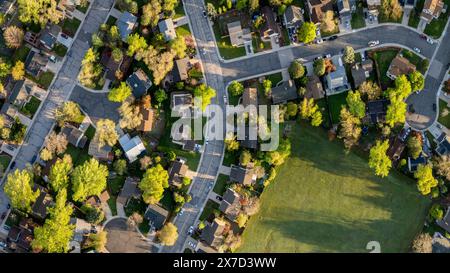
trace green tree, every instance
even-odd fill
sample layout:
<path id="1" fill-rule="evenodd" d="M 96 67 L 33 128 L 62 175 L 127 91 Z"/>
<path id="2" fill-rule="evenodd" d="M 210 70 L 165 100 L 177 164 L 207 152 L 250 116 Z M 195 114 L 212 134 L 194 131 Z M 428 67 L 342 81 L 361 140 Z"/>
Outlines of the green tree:
<path id="1" fill-rule="evenodd" d="M 444 211 L 441 205 L 437 204 L 432 204 L 434 205 L 430 208 L 429 213 L 430 217 L 435 220 L 442 220 L 442 219 L 444 215 Z"/>
<path id="2" fill-rule="evenodd" d="M 411 84 L 411 87 L 412 91 L 419 91 L 423 90 L 425 83 L 424 77 L 419 71 L 415 71 L 411 73 L 410 73 L 408 77 Z"/>
<path id="3" fill-rule="evenodd" d="M 391 102 L 387 109 L 386 116 L 386 124 L 388 124 L 391 128 L 395 126 L 396 124 L 405 122 L 407 109 L 407 104 L 402 100 L 400 100 L 396 98 L 394 98 Z"/>
<path id="4" fill-rule="evenodd" d="M 438 186 L 438 180 L 433 177 L 432 168 L 431 164 L 424 165 L 420 164 L 419 164 L 415 173 L 414 172 L 414 176 L 417 180 L 417 187 L 419 191 L 422 195 L 428 195 L 434 187 Z"/>
<path id="5" fill-rule="evenodd" d="M 311 125 L 315 127 L 320 126 L 322 124 L 323 120 L 322 113 L 319 111 L 317 111 L 313 113 L 311 117 Z"/>
<path id="6" fill-rule="evenodd" d="M 366 105 L 365 104 L 362 100 L 359 92 L 355 91 L 349 91 L 347 97 L 346 96 L 346 101 L 348 105 L 350 113 L 354 116 L 361 119 L 365 116 L 366 109 Z"/>
<path id="7" fill-rule="evenodd" d="M 162 12 L 162 8 L 159 0 L 151 0 L 151 1 L 142 7 L 141 25 L 146 26 L 155 27 L 158 23 L 159 18 L 159 14 Z"/>
<path id="8" fill-rule="evenodd" d="M 31 208 L 31 204 L 35 202 L 40 193 L 39 190 L 33 191 L 33 174 L 29 171 L 24 169 L 20 171 L 17 168 L 13 173 L 8 174 L 6 182 L 4 186 L 4 192 L 9 198 L 11 202 L 12 207 L 26 212 L 30 212 Z"/>
<path id="9" fill-rule="evenodd" d="M 126 172 L 127 168 L 127 163 L 125 159 L 119 159 L 114 162 L 113 167 L 115 171 L 118 175 L 122 175 Z"/>
<path id="10" fill-rule="evenodd" d="M 287 105 L 287 110 L 286 112 L 289 117 L 295 117 L 297 115 L 298 109 L 298 105 L 293 102 L 288 102 Z"/>
<path id="11" fill-rule="evenodd" d="M 157 236 L 162 245 L 169 246 L 173 246 L 178 238 L 178 236 L 177 227 L 173 224 L 169 222 L 157 233 Z"/>
<path id="12" fill-rule="evenodd" d="M 105 248 L 107 241 L 107 232 L 103 230 L 95 234 L 96 233 L 93 233 L 89 234 L 87 242 L 85 244 L 86 247 L 89 248 L 93 247 L 97 252 L 105 252 Z"/>
<path id="13" fill-rule="evenodd" d="M 127 53 L 128 56 L 132 56 L 137 52 L 140 50 L 143 50 L 147 48 L 148 46 L 146 41 L 144 37 L 142 37 L 137 33 L 133 34 L 132 34 L 127 37 L 128 48 Z"/>
<path id="14" fill-rule="evenodd" d="M 123 57 L 123 53 L 121 49 L 119 48 L 113 48 L 112 53 L 111 51 L 111 56 L 114 61 L 117 62 L 121 62 L 121 61 Z"/>
<path id="15" fill-rule="evenodd" d="M 110 90 L 110 91 L 108 94 L 108 98 L 110 101 L 117 102 L 122 102 L 126 99 L 131 95 L 132 91 L 130 87 L 126 82 L 121 82 L 119 86 Z"/>
<path id="16" fill-rule="evenodd" d="M 72 197 L 74 201 L 82 202 L 88 197 L 94 195 L 98 196 L 105 190 L 107 181 L 108 171 L 107 166 L 100 164 L 96 159 L 92 158 L 81 165 L 77 166 L 74 170 L 71 175 L 72 181 L 72 189 L 73 193 Z"/>
<path id="17" fill-rule="evenodd" d="M 164 189 L 168 187 L 168 173 L 159 163 L 155 166 L 147 169 L 142 179 L 139 184 L 139 188 L 143 191 L 142 196 L 144 201 L 148 204 L 154 204 L 160 201 L 164 193 Z"/>
<path id="18" fill-rule="evenodd" d="M 195 88 L 193 92 L 196 99 L 200 99 L 201 107 L 201 111 L 205 111 L 207 106 L 211 103 L 211 99 L 216 96 L 216 92 L 213 88 L 206 85 L 206 84 L 203 83 L 201 84 Z"/>
<path id="19" fill-rule="evenodd" d="M 52 187 L 55 192 L 59 192 L 61 189 L 65 189 L 68 187 L 69 183 L 69 175 L 71 171 L 73 166 L 72 163 L 72 159 L 70 155 L 66 154 L 67 155 L 64 155 L 63 159 L 58 159 L 51 167 L 49 175 L 49 180 Z"/>
<path id="20" fill-rule="evenodd" d="M 349 64 L 353 64 L 355 61 L 355 53 L 354 49 L 350 46 L 346 46 L 344 49 L 343 59 L 344 63 Z"/>
<path id="21" fill-rule="evenodd" d="M 100 147 L 102 147 L 105 145 L 114 146 L 117 142 L 119 137 L 117 132 L 115 128 L 116 127 L 115 122 L 109 119 L 99 119 L 96 124 L 96 133 L 93 140 L 98 142 Z"/>
<path id="22" fill-rule="evenodd" d="M 86 221 L 89 223 L 97 225 L 101 223 L 104 220 L 105 216 L 105 215 L 102 209 L 101 208 L 93 207 L 93 206 L 89 204 L 86 204 L 81 207 L 81 211 L 85 214 L 86 217 Z"/>
<path id="23" fill-rule="evenodd" d="M 245 150 L 240 154 L 239 161 L 242 166 L 246 166 L 252 161 L 252 157 L 251 153 L 247 150 Z"/>
<path id="24" fill-rule="evenodd" d="M 236 81 L 232 81 L 228 87 L 228 91 L 230 92 L 232 96 L 238 96 L 242 95 L 244 91 L 244 87 L 240 82 Z"/>
<path id="25" fill-rule="evenodd" d="M 259 8 L 259 0 L 249 0 L 249 7 L 251 11 L 255 11 L 256 10 Z"/>
<path id="26" fill-rule="evenodd" d="M 228 135 L 225 139 L 224 142 L 226 146 L 227 151 L 233 152 L 238 150 L 240 145 L 238 141 L 237 142 L 236 137 L 233 133 L 232 135 Z"/>
<path id="27" fill-rule="evenodd" d="M 292 79 L 297 79 L 302 78 L 305 74 L 305 70 L 304 66 L 299 62 L 300 61 L 294 60 L 291 64 L 288 70 Z"/>
<path id="28" fill-rule="evenodd" d="M 34 230 L 34 239 L 32 242 L 32 248 L 36 250 L 42 250 L 51 253 L 64 253 L 69 251 L 69 243 L 73 235 L 75 226 L 70 224 L 70 220 L 73 210 L 71 206 L 66 204 L 67 198 L 67 193 L 66 189 L 63 189 L 58 192 L 55 205 L 51 208 L 49 208 L 49 216 L 42 227 L 36 227 Z"/>
<path id="29" fill-rule="evenodd" d="M 315 103 L 313 98 L 308 99 L 305 97 L 300 105 L 300 115 L 302 119 L 310 119 L 311 117 L 311 125 L 314 126 L 319 126 L 323 121 L 322 115 L 318 107 Z"/>
<path id="30" fill-rule="evenodd" d="M 235 221 L 238 225 L 241 228 L 245 227 L 246 224 L 248 219 L 248 216 L 242 213 L 240 213 L 237 217 Z"/>
<path id="31" fill-rule="evenodd" d="M 161 105 L 163 101 L 165 101 L 168 97 L 166 92 L 162 89 L 158 89 L 155 93 L 155 99 L 159 106 L 160 105 Z"/>
<path id="32" fill-rule="evenodd" d="M 185 38 L 182 36 L 177 36 L 176 38 L 171 41 L 170 42 L 170 48 L 176 53 L 177 57 L 181 59 L 185 57 L 186 55 L 187 46 L 185 42 Z"/>
<path id="33" fill-rule="evenodd" d="M 95 50 L 97 50 L 99 48 L 103 47 L 104 45 L 103 39 L 96 33 L 94 33 L 91 38 L 92 44 Z"/>
<path id="34" fill-rule="evenodd" d="M 360 119 L 352 115 L 346 107 L 343 107 L 340 112 L 340 123 L 339 138 L 343 138 L 344 146 L 349 149 L 358 143 L 359 139 L 361 135 L 361 126 L 360 128 L 361 123 Z"/>
<path id="35" fill-rule="evenodd" d="M 315 60 L 313 64 L 313 69 L 315 74 L 320 77 L 320 76 L 324 75 L 326 71 L 326 67 L 324 59 L 318 59 L 320 60 Z"/>
<path id="36" fill-rule="evenodd" d="M 55 118 L 57 121 L 59 126 L 62 127 L 64 126 L 65 122 L 75 122 L 79 123 L 80 122 L 80 118 L 83 117 L 78 104 L 72 101 L 65 101 L 60 107 L 55 110 Z"/>
<path id="37" fill-rule="evenodd" d="M 298 40 L 306 44 L 311 43 L 316 37 L 316 26 L 314 23 L 310 22 L 306 22 L 302 24 L 298 31 Z"/>
<path id="38" fill-rule="evenodd" d="M 389 143 L 388 140 L 382 141 L 384 142 L 377 141 L 375 146 L 374 146 L 370 149 L 369 160 L 369 167 L 375 170 L 375 174 L 379 176 L 383 177 L 387 176 L 392 165 L 392 163 L 386 153 L 389 147 Z"/>
<path id="39" fill-rule="evenodd" d="M 236 7 L 236 9 L 241 10 L 242 10 L 248 7 L 248 0 L 237 0 Z"/>
<path id="40" fill-rule="evenodd" d="M 366 96 L 369 101 L 378 99 L 381 95 L 382 92 L 380 87 L 374 82 L 370 81 L 365 81 L 360 85 L 358 90 L 362 95 Z"/>
<path id="41" fill-rule="evenodd" d="M 263 86 L 265 95 L 268 96 L 270 95 L 272 87 L 272 83 L 270 79 L 265 79 L 262 84 Z"/>
<path id="42" fill-rule="evenodd" d="M 407 142 L 408 153 L 413 159 L 417 159 L 420 155 L 422 151 L 422 140 L 420 136 L 415 135 L 411 134 L 408 139 Z"/>
<path id="43" fill-rule="evenodd" d="M 163 0 L 163 11 L 167 12 L 168 13 L 173 13 L 175 9 L 178 5 L 178 0 Z"/>
<path id="44" fill-rule="evenodd" d="M 0 58 L 0 78 L 4 78 L 10 74 L 11 72 L 11 65 L 2 58 Z"/>
<path id="45" fill-rule="evenodd" d="M 22 80 L 25 74 L 25 67 L 23 62 L 19 61 L 17 61 L 11 71 L 12 76 L 13 80 L 18 81 L 18 80 Z"/>
<path id="46" fill-rule="evenodd" d="M 17 2 L 19 14 L 19 20 L 24 23 L 35 23 L 41 25 L 43 28 L 49 20 L 51 23 L 58 24 L 62 18 L 62 14 L 57 8 L 57 0 L 38 0 L 40 1 L 32 0 L 18 0 Z"/>

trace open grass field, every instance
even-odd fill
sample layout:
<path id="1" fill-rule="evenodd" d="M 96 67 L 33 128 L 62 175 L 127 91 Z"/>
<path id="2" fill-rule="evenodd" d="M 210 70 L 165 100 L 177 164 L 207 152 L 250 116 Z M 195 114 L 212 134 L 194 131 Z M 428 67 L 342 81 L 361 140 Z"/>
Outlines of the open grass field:
<path id="1" fill-rule="evenodd" d="M 346 154 L 341 143 L 337 141 L 329 142 L 324 131 L 302 124 L 293 127 L 291 132 L 292 152 L 291 158 L 279 169 L 277 177 L 262 195 L 260 212 L 249 220 L 243 235 L 243 244 L 238 252 L 370 252 L 365 248 L 369 241 L 380 241 L 382 252 L 407 252 L 411 241 L 421 229 L 430 203 L 426 198 L 420 196 L 413 181 L 395 172 L 383 180 L 374 176 L 365 159 L 352 152 Z"/>

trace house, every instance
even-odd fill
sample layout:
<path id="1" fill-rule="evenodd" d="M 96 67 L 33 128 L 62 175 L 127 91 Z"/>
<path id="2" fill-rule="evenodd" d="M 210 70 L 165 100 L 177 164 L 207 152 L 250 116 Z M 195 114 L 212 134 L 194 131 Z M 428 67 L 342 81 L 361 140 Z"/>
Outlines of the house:
<path id="1" fill-rule="evenodd" d="M 450 253 L 450 240 L 448 239 L 440 233 L 439 232 L 435 232 L 432 239 L 432 253 Z"/>
<path id="2" fill-rule="evenodd" d="M 323 98 L 325 93 L 321 82 L 319 78 L 319 77 L 314 74 L 312 76 L 308 76 L 308 81 L 306 86 L 306 90 L 305 97 L 309 99 L 314 98 L 315 100 Z"/>
<path id="3" fill-rule="evenodd" d="M 48 183 L 49 181 L 48 177 L 50 173 L 51 167 L 56 163 L 59 158 L 55 156 L 50 160 L 46 161 L 44 166 L 43 167 L 41 171 L 41 175 L 44 181 Z"/>
<path id="4" fill-rule="evenodd" d="M 39 43 L 40 41 L 41 46 L 48 50 L 52 50 L 54 46 L 55 46 L 57 42 L 57 38 L 62 29 L 61 27 L 55 24 L 47 24 L 45 28 L 42 32 L 40 36 Z"/>
<path id="5" fill-rule="evenodd" d="M 169 176 L 169 182 L 168 180 L 169 186 L 170 186 L 178 188 L 182 186 L 183 180 L 183 179 L 186 175 L 189 169 L 188 167 L 183 160 L 174 160 L 176 161 L 172 161 L 170 166 L 168 170 Z"/>
<path id="6" fill-rule="evenodd" d="M 126 156 L 128 159 L 130 163 L 134 162 L 138 157 L 140 154 L 146 150 L 144 145 L 141 139 L 137 136 L 131 138 L 129 134 L 125 134 L 119 139 L 119 143 L 124 151 Z"/>
<path id="7" fill-rule="evenodd" d="M 408 157 L 408 168 L 409 172 L 415 172 L 417 169 L 418 165 L 425 165 L 427 164 L 427 160 L 422 154 L 416 159 L 414 159 L 410 157 Z"/>
<path id="8" fill-rule="evenodd" d="M 152 204 L 150 204 L 147 208 L 144 215 L 144 218 L 148 220 L 150 225 L 156 230 L 160 230 L 164 225 L 168 217 L 169 213 L 167 210 L 158 205 Z"/>
<path id="9" fill-rule="evenodd" d="M 116 25 L 118 28 L 122 41 L 126 42 L 127 41 L 127 37 L 132 33 L 137 24 L 137 17 L 127 11 L 124 11 L 118 19 L 116 23 Z"/>
<path id="10" fill-rule="evenodd" d="M 33 204 L 31 208 L 31 215 L 37 219 L 41 221 L 43 221 L 46 217 L 48 212 L 48 208 L 54 205 L 51 195 L 47 192 L 45 188 L 37 185 L 34 185 L 34 189 L 32 190 L 36 191 L 38 188 L 40 193 L 39 195 Z"/>
<path id="11" fill-rule="evenodd" d="M 155 111 L 153 108 L 145 108 L 142 104 L 140 107 L 140 113 L 141 113 L 143 118 L 142 119 L 141 123 L 137 129 L 142 132 L 149 132 L 152 130 L 153 126 L 154 117 Z"/>
<path id="12" fill-rule="evenodd" d="M 244 107 L 250 106 L 251 105 L 257 107 L 258 105 L 258 93 L 256 88 L 245 88 L 245 89 L 242 95 L 242 103 Z"/>
<path id="13" fill-rule="evenodd" d="M 219 209 L 220 211 L 224 213 L 227 218 L 232 221 L 234 221 L 241 211 L 241 202 L 240 204 L 241 195 L 231 188 L 227 188 L 226 192 L 223 195 L 223 199 L 220 204 Z"/>
<path id="14" fill-rule="evenodd" d="M 196 253 L 218 253 L 216 252 L 218 251 L 213 248 L 209 246 L 202 242 L 199 242 L 197 245 L 196 249 Z"/>
<path id="15" fill-rule="evenodd" d="M 378 16 L 379 12 L 379 9 L 381 5 L 381 0 L 366 0 L 367 5 L 368 9 L 368 12 L 375 16 Z"/>
<path id="16" fill-rule="evenodd" d="M 137 199 L 141 197 L 142 192 L 141 191 L 138 187 L 139 179 L 134 177 L 127 177 L 125 180 L 124 184 L 117 198 L 117 202 L 125 206 L 128 204 L 129 200 L 133 198 Z"/>
<path id="17" fill-rule="evenodd" d="M 352 10 L 356 10 L 356 6 L 355 4 L 352 8 L 350 1 L 351 0 L 338 0 L 337 3 L 337 8 L 339 13 L 340 21 L 343 22 L 350 22 L 351 20 L 352 14 L 351 16 Z"/>
<path id="18" fill-rule="evenodd" d="M 82 244 L 86 236 L 90 234 L 92 228 L 92 224 L 82 219 L 73 217 L 70 220 L 70 224 L 74 226 L 75 226 L 73 235 L 72 240 L 70 244 L 76 249 L 73 250 L 69 252 L 71 253 L 80 253 L 80 244 Z"/>
<path id="19" fill-rule="evenodd" d="M 36 52 L 32 50 L 31 49 L 25 61 L 25 68 L 26 72 L 36 78 L 38 78 L 41 74 L 43 72 L 47 71 L 46 67 L 48 62 L 48 58 L 47 57 Z"/>
<path id="20" fill-rule="evenodd" d="M 304 19 L 303 12 L 301 8 L 293 5 L 289 5 L 283 14 L 283 22 L 284 26 L 288 29 L 293 29 L 294 31 L 301 26 L 301 25 L 304 21 Z"/>
<path id="21" fill-rule="evenodd" d="M 99 141 L 94 137 L 90 142 L 88 150 L 88 154 L 95 158 L 96 159 L 102 161 L 111 161 L 115 158 L 112 152 L 112 147 L 108 145 L 106 145 L 100 146 Z"/>
<path id="22" fill-rule="evenodd" d="M 163 20 L 158 23 L 159 32 L 163 34 L 166 42 L 168 42 L 176 38 L 176 33 L 175 28 L 173 22 L 171 18 L 170 18 Z"/>
<path id="23" fill-rule="evenodd" d="M 351 68 L 351 74 L 353 79 L 354 87 L 357 88 L 363 83 L 366 81 L 366 71 L 365 71 L 360 63 L 355 63 Z"/>
<path id="24" fill-rule="evenodd" d="M 441 220 L 437 220 L 436 222 L 438 226 L 439 226 L 448 232 L 450 232 L 450 207 L 448 207 L 444 216 Z"/>
<path id="25" fill-rule="evenodd" d="M 61 132 L 65 135 L 69 143 L 78 148 L 79 148 L 83 149 L 86 144 L 88 140 L 88 139 L 84 134 L 84 132 L 70 125 L 67 125 L 62 128 Z"/>
<path id="26" fill-rule="evenodd" d="M 436 150 L 435 150 L 437 154 L 441 155 L 441 156 L 450 154 L 450 143 L 449 139 L 445 133 L 442 133 L 436 140 L 436 141 L 438 144 Z"/>
<path id="27" fill-rule="evenodd" d="M 311 21 L 316 24 L 316 25 L 321 23 L 321 20 L 324 14 L 328 11 L 333 11 L 333 4 L 331 0 L 308 0 L 307 2 Z"/>
<path id="28" fill-rule="evenodd" d="M 397 55 L 392 61 L 390 65 L 386 74 L 390 79 L 395 80 L 398 76 L 412 73 L 416 70 L 416 66 L 409 62 L 409 60 L 404 57 L 400 55 Z"/>
<path id="29" fill-rule="evenodd" d="M 180 91 L 181 92 L 171 92 L 171 107 L 172 111 L 176 111 L 182 113 L 183 113 L 188 110 L 191 110 L 194 102 L 192 94 L 188 92 L 184 92 Z"/>
<path id="30" fill-rule="evenodd" d="M 241 184 L 245 186 L 249 186 L 254 184 L 256 182 L 257 176 L 253 168 L 245 168 L 240 166 L 234 165 L 232 165 L 229 177 L 230 177 L 230 181 L 236 182 Z"/>
<path id="31" fill-rule="evenodd" d="M 86 199 L 85 203 L 92 206 L 93 207 L 99 208 L 101 207 L 108 206 L 107 202 L 110 198 L 110 197 L 109 193 L 105 190 L 98 196 L 96 195 L 90 196 L 90 197 Z"/>
<path id="32" fill-rule="evenodd" d="M 209 246 L 216 249 L 219 249 L 223 243 L 224 239 L 224 235 L 227 227 L 225 220 L 219 219 L 220 218 L 215 218 L 212 223 L 208 223 L 203 230 L 201 234 L 201 239 Z"/>
<path id="33" fill-rule="evenodd" d="M 406 146 L 404 142 L 398 137 L 396 137 L 392 142 L 391 140 L 391 144 L 386 153 L 389 158 L 395 163 L 401 158 L 401 154 L 402 154 Z"/>
<path id="34" fill-rule="evenodd" d="M 283 82 L 275 87 L 272 88 L 271 93 L 272 100 L 273 104 L 279 104 L 284 103 L 288 101 L 297 99 L 298 98 L 297 89 L 293 80 L 289 80 Z"/>
<path id="35" fill-rule="evenodd" d="M 337 93 L 341 93 L 350 89 L 350 85 L 347 78 L 345 68 L 343 64 L 342 60 L 340 56 L 333 56 L 332 61 L 336 69 L 326 75 L 327 91 L 329 91 L 328 95 L 337 94 Z"/>
<path id="36" fill-rule="evenodd" d="M 62 13 L 64 18 L 73 18 L 73 13 L 76 9 L 76 5 L 80 5 L 80 0 L 60 0 L 57 6 L 57 10 L 58 10 Z"/>
<path id="37" fill-rule="evenodd" d="M 47 94 L 47 91 L 41 88 L 34 82 L 28 79 L 24 79 L 17 82 L 11 92 L 8 99 L 10 103 L 17 107 L 18 109 L 22 108 L 25 104 L 29 102 L 32 97 L 39 99 L 40 101 L 44 100 Z"/>
<path id="38" fill-rule="evenodd" d="M 243 46 L 245 42 L 251 41 L 251 34 L 249 30 L 250 29 L 242 29 L 240 21 L 236 21 L 227 24 L 227 27 L 230 39 L 231 45 L 234 46 L 238 47 L 239 46 Z"/>
<path id="39" fill-rule="evenodd" d="M 430 23 L 433 19 L 438 19 L 441 14 L 446 12 L 444 8 L 444 1 L 442 0 L 425 0 L 424 4 L 423 9 L 420 15 L 421 19 L 425 21 L 426 23 Z"/>
<path id="40" fill-rule="evenodd" d="M 188 74 L 190 66 L 190 62 L 188 57 L 185 58 L 177 60 L 174 62 L 174 66 L 172 71 L 173 81 L 176 82 L 188 80 L 189 76 Z"/>
<path id="41" fill-rule="evenodd" d="M 148 76 L 142 69 L 139 69 L 133 73 L 128 77 L 126 81 L 127 83 L 132 89 L 133 96 L 136 98 L 140 98 L 144 95 L 145 95 L 148 89 L 152 86 L 152 82 Z"/>
<path id="42" fill-rule="evenodd" d="M 9 247 L 17 252 L 27 252 L 31 251 L 31 243 L 34 238 L 33 233 L 34 235 L 34 230 L 38 225 L 30 218 L 22 218 L 17 226 L 13 226 L 9 231 L 8 235 L 7 240 Z"/>
<path id="43" fill-rule="evenodd" d="M 379 99 L 381 100 L 376 100 L 367 102 L 366 107 L 366 116 L 365 120 L 374 124 L 381 123 L 385 121 L 386 114 L 388 105 L 389 105 L 389 100 L 385 99 Z"/>
<path id="44" fill-rule="evenodd" d="M 100 63 L 104 66 L 106 74 L 106 79 L 113 81 L 117 80 L 116 79 L 116 72 L 120 70 L 119 68 L 120 68 L 123 58 L 117 61 L 112 56 L 112 49 L 108 47 L 106 47 L 103 51 L 100 59 Z"/>
<path id="45" fill-rule="evenodd" d="M 24 36 L 24 41 L 29 44 L 36 48 L 40 47 L 39 46 L 40 41 L 39 40 L 39 35 L 31 31 L 27 31 Z"/>
<path id="46" fill-rule="evenodd" d="M 263 6 L 261 10 L 262 15 L 264 19 L 264 23 L 262 26 L 260 31 L 262 39 L 269 40 L 273 37 L 278 37 L 279 33 L 278 27 L 275 20 L 275 16 L 270 6 Z"/>

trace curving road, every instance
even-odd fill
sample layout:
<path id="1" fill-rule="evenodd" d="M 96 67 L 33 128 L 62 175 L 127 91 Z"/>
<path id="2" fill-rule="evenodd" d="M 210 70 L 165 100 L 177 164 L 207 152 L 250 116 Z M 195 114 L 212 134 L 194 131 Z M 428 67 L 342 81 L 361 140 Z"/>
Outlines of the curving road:
<path id="1" fill-rule="evenodd" d="M 270 73 L 275 70 L 286 69 L 294 58 L 302 58 L 309 61 L 320 55 L 327 54 L 337 55 L 346 45 L 351 46 L 356 50 L 366 48 L 369 40 L 379 40 L 381 44 L 395 45 L 410 49 L 417 47 L 421 49 L 421 54 L 431 60 L 439 44 L 431 45 L 421 38 L 417 32 L 403 25 L 386 24 L 342 35 L 334 41 L 328 41 L 320 45 L 300 46 L 293 46 L 282 48 L 277 51 L 257 54 L 233 60 L 223 61 L 217 50 L 212 30 L 207 19 L 203 17 L 204 0 L 183 0 L 184 6 L 191 30 L 196 41 L 199 52 L 203 52 L 200 57 L 204 70 L 206 83 L 217 91 L 217 96 L 213 102 L 219 105 L 223 108 L 225 104 L 223 98 L 226 93 L 225 88 L 226 84 L 233 80 L 248 78 L 257 75 Z M 174 246 L 161 248 L 161 252 L 183 252 L 189 238 L 187 234 L 189 227 L 195 225 L 212 189 L 213 184 L 218 174 L 223 157 L 224 145 L 223 141 L 211 141 L 205 145 L 205 151 L 202 156 L 198 170 L 198 175 L 193 181 L 190 192 L 193 198 L 190 203 L 185 204 L 183 214 L 176 217 L 173 223 L 178 227 L 179 237 Z M 436 93 L 434 89 L 432 92 L 422 92 L 418 95 L 411 97 L 411 103 L 417 105 L 436 99 Z M 438 57 L 449 58 L 449 47 L 445 46 L 439 48 Z M 419 121 L 411 125 L 419 129 L 427 126 L 427 121 Z M 440 83 L 443 73 L 439 73 L 435 80 Z M 441 44 L 448 45 L 448 33 Z M 427 76 L 427 84 L 434 81 Z M 425 111 L 424 116 L 429 114 Z M 431 115 L 429 120 L 434 119 Z"/>

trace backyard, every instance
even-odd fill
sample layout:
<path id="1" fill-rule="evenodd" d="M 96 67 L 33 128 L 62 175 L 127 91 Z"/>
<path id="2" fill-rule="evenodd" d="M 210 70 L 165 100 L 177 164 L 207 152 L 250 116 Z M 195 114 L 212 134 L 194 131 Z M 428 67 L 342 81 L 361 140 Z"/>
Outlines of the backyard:
<path id="1" fill-rule="evenodd" d="M 386 89 L 391 83 L 392 82 L 391 80 L 386 74 L 392 61 L 395 57 L 397 55 L 398 51 L 397 49 L 389 49 L 385 50 L 382 50 L 374 52 L 373 53 L 373 59 L 375 60 L 377 69 L 379 73 L 380 82 L 382 89 Z"/>
<path id="2" fill-rule="evenodd" d="M 367 158 L 359 156 L 352 152 L 346 154 L 340 141 L 329 142 L 324 130 L 300 123 L 291 130 L 292 153 L 291 158 L 280 168 L 276 179 L 264 192 L 261 199 L 261 208 L 259 214 L 252 217 L 249 221 L 243 235 L 243 245 L 238 252 L 370 252 L 365 248 L 369 241 L 378 241 L 381 245 L 381 252 L 408 252 L 411 241 L 422 228 L 430 203 L 427 199 L 420 196 L 413 181 L 393 171 L 387 178 L 383 179 L 374 176 L 367 163 Z"/>
<path id="3" fill-rule="evenodd" d="M 445 101 L 444 101 L 440 99 L 439 102 L 439 113 L 438 122 L 444 126 L 448 128 L 450 128 L 450 109 Z"/>

